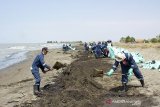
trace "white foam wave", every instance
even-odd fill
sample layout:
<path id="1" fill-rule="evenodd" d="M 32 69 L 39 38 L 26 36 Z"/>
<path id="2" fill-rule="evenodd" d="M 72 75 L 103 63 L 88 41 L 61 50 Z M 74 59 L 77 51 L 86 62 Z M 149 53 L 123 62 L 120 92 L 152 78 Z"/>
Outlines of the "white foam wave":
<path id="1" fill-rule="evenodd" d="M 15 46 L 7 48 L 10 49 L 14 49 L 21 50 L 25 50 L 26 48 L 26 46 Z"/>
<path id="2" fill-rule="evenodd" d="M 52 49 L 53 48 L 61 48 L 62 46 L 62 44 L 59 44 L 55 43 L 57 44 L 50 43 L 52 44 L 48 43 L 46 44 L 42 44 L 41 47 L 47 47 Z"/>
<path id="3" fill-rule="evenodd" d="M 18 62 L 22 61 L 26 59 L 26 55 L 24 55 L 28 52 L 26 51 L 21 51 L 23 52 L 14 53 L 10 55 L 9 56 L 8 54 L 6 58 L 1 60 L 0 63 L 1 61 L 0 65 L 0 69 L 2 69 L 14 64 Z"/>

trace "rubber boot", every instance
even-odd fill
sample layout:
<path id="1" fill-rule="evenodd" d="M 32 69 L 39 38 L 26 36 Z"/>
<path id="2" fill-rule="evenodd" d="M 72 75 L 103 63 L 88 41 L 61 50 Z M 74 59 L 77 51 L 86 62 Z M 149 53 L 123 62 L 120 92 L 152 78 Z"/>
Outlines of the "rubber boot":
<path id="1" fill-rule="evenodd" d="M 126 83 L 122 83 L 122 89 L 123 87 L 122 92 L 126 92 L 127 90 L 127 84 Z"/>
<path id="2" fill-rule="evenodd" d="M 41 93 L 39 90 L 39 85 L 33 85 L 33 89 L 34 93 L 33 91 L 34 95 L 40 95 Z"/>
<path id="3" fill-rule="evenodd" d="M 41 94 L 42 92 L 40 88 L 40 85 L 38 85 L 38 90 Z"/>
<path id="4" fill-rule="evenodd" d="M 140 80 L 140 82 L 142 86 L 143 88 L 145 84 L 144 85 L 144 80 Z"/>

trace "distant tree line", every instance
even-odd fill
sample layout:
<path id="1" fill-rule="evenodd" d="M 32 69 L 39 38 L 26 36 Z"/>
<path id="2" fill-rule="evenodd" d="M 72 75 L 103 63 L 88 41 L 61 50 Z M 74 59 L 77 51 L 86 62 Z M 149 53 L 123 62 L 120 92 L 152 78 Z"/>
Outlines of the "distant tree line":
<path id="1" fill-rule="evenodd" d="M 121 37 L 120 42 L 129 43 L 129 42 L 134 43 L 135 42 L 135 38 L 130 36 L 126 36 L 128 37 Z"/>
<path id="2" fill-rule="evenodd" d="M 137 42 L 135 38 L 130 36 L 126 36 L 128 37 L 122 37 L 120 38 L 120 42 L 127 43 L 132 43 Z M 160 33 L 159 35 L 153 38 L 149 39 L 144 39 L 143 42 L 146 43 L 160 43 Z"/>
<path id="3" fill-rule="evenodd" d="M 150 39 L 149 43 L 150 42 L 155 43 L 160 43 L 160 35 L 159 35 L 154 38 Z"/>
<path id="4" fill-rule="evenodd" d="M 47 43 L 59 43 L 56 41 L 47 41 Z"/>

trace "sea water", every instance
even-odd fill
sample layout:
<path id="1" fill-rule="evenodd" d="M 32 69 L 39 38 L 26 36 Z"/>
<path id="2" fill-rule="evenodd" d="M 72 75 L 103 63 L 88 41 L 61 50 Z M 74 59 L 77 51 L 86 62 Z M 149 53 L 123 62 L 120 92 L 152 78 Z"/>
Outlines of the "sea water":
<path id="1" fill-rule="evenodd" d="M 12 65 L 21 61 L 25 60 L 27 58 L 26 53 L 30 51 L 39 50 L 40 50 L 44 47 L 48 47 L 49 49 L 60 48 L 62 47 L 62 44 L 60 43 L 19 43 L 17 44 L 0 44 L 0 69 L 2 69 Z"/>

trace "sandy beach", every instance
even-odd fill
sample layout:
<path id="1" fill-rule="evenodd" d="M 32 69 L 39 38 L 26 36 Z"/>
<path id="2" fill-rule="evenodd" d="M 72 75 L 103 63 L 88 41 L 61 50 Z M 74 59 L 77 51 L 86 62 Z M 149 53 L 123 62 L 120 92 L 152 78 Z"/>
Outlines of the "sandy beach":
<path id="1" fill-rule="evenodd" d="M 40 51 L 33 51 L 28 53 L 28 58 L 25 60 L 19 63 L 13 65 L 7 68 L 0 70 L 0 92 L 0 107 L 12 107 L 16 104 L 18 104 L 22 103 L 26 101 L 29 102 L 32 100 L 36 100 L 38 98 L 33 95 L 33 88 L 34 80 L 30 70 L 31 65 L 34 58 Z M 45 60 L 48 65 L 53 66 L 56 61 L 62 62 L 63 63 L 70 64 L 73 60 L 73 58 L 71 58 L 71 54 L 70 53 L 66 54 L 63 54 L 63 51 L 60 49 L 53 49 L 49 51 L 49 53 L 45 56 Z M 48 72 L 45 74 L 44 74 L 40 71 L 41 76 L 42 78 L 41 87 L 42 87 L 47 83 L 51 82 L 50 76 L 51 77 L 56 76 L 58 71 L 57 70 L 53 70 L 53 71 Z"/>
<path id="2" fill-rule="evenodd" d="M 112 90 L 117 90 L 116 88 L 121 85 L 120 81 L 120 77 L 115 75 L 112 77 L 102 76 L 104 77 L 97 77 L 93 79 L 98 83 L 93 82 L 90 83 L 91 80 L 85 78 L 91 78 L 89 76 L 92 72 L 94 68 L 105 70 L 105 71 L 110 68 L 111 64 L 115 61 L 104 58 L 105 59 L 96 59 L 92 56 L 88 55 L 90 56 L 82 57 L 81 56 L 81 60 L 74 63 L 68 68 L 69 71 L 72 75 L 62 77 L 57 83 L 61 85 L 61 84 L 65 84 L 65 88 L 63 87 L 61 92 L 54 92 L 60 94 L 60 95 L 55 94 L 51 95 L 51 99 L 48 95 L 49 102 L 52 98 L 56 102 L 55 105 L 60 104 L 56 106 L 60 107 L 64 104 L 76 105 L 82 107 L 89 107 L 88 102 L 91 106 L 95 106 L 94 103 L 99 105 L 100 101 L 104 100 L 100 98 L 109 98 L 105 96 L 106 92 L 110 92 L 109 97 L 113 98 L 118 94 L 112 93 Z M 0 107 L 13 107 L 14 105 L 18 105 L 27 102 L 27 104 L 33 103 L 33 107 L 36 103 L 41 105 L 41 103 L 45 105 L 48 100 L 47 99 L 44 103 L 43 96 L 40 101 L 39 98 L 33 95 L 33 88 L 34 80 L 32 75 L 30 71 L 30 67 L 32 63 L 33 59 L 40 51 L 33 51 L 28 53 L 28 57 L 26 60 L 14 65 L 0 71 L 0 91 L 1 89 L 0 96 Z M 160 72 L 157 70 L 151 70 L 140 68 L 141 71 L 144 77 L 145 83 L 145 88 L 141 87 L 139 82 L 135 76 L 132 76 L 131 80 L 127 85 L 131 86 L 125 98 L 131 97 L 131 100 L 135 99 L 139 99 L 143 104 L 133 107 L 143 107 L 147 105 L 149 107 L 159 107 L 160 103 L 160 86 L 159 82 L 160 78 Z M 73 56 L 78 56 L 78 50 L 69 52 L 70 53 L 65 54 L 59 49 L 54 49 L 49 52 L 45 58 L 45 62 L 52 66 L 56 61 L 60 61 L 60 62 L 69 64 L 74 61 Z M 126 44 L 128 45 L 119 45 L 120 47 L 124 47 L 130 51 L 137 51 L 143 55 L 146 60 L 160 60 L 160 48 L 156 46 L 155 48 L 154 46 L 145 48 L 144 49 L 143 45 L 139 46 L 135 46 Z M 58 72 L 61 72 L 62 70 L 54 70 L 45 74 L 41 72 L 42 82 L 41 87 L 43 87 L 47 84 L 54 84 L 53 77 L 58 75 Z M 77 99 L 76 95 L 80 95 L 78 98 L 81 101 L 69 100 L 71 96 L 72 97 Z M 62 98 L 67 98 L 66 101 L 59 102 Z M 76 92 L 74 93 L 70 93 L 69 96 L 65 97 L 69 91 L 70 92 Z M 103 89 L 102 90 L 98 84 L 102 85 Z M 126 105 L 122 105 L 125 107 L 131 107 Z M 104 104 L 103 107 L 109 106 Z M 111 107 L 115 107 L 114 103 Z M 81 47 L 81 53 L 83 51 Z M 86 94 L 89 97 L 85 97 Z M 38 102 L 32 102 L 36 100 Z M 105 66 L 109 64 L 110 66 Z M 79 83 L 83 82 L 83 84 Z"/>
<path id="3" fill-rule="evenodd" d="M 100 0 L 45 0 L 1 0 L 0 5 L 0 107 L 160 107 L 160 24 L 160 14 L 158 14 L 160 9 L 160 0 Z M 43 62 L 43 55 L 45 55 Z"/>

